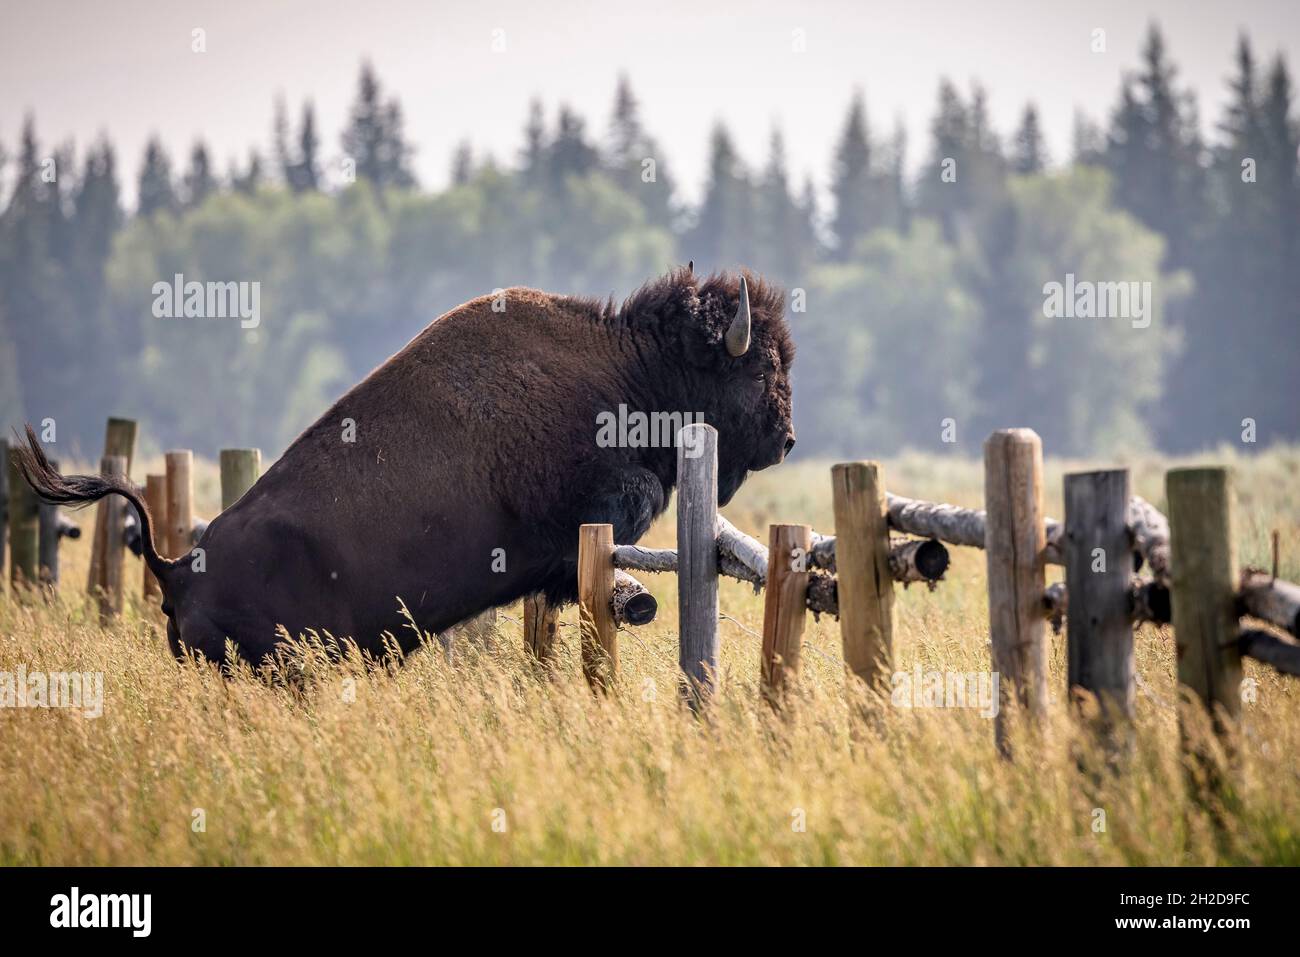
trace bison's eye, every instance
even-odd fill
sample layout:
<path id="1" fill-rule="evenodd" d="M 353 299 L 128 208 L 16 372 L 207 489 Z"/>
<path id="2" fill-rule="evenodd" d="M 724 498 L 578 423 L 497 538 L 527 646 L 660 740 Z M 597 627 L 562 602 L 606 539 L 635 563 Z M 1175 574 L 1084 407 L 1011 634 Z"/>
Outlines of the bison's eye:
<path id="1" fill-rule="evenodd" d="M 760 382 L 765 382 L 766 378 L 766 374 L 762 372 L 758 372 L 754 377 L 755 381 Z"/>

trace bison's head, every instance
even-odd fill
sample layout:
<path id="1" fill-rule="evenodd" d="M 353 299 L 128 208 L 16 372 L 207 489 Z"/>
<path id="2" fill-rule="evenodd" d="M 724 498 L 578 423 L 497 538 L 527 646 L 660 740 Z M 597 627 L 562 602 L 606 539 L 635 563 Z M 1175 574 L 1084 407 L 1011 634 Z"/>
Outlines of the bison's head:
<path id="1" fill-rule="evenodd" d="M 693 322 L 687 322 L 683 343 L 692 371 L 694 398 L 704 407 L 696 409 L 719 431 L 718 493 L 721 504 L 729 501 L 749 473 L 781 462 L 794 445 L 790 373 L 795 350 L 784 317 L 784 292 L 752 274 L 723 274 L 712 276 L 694 286 Z"/>

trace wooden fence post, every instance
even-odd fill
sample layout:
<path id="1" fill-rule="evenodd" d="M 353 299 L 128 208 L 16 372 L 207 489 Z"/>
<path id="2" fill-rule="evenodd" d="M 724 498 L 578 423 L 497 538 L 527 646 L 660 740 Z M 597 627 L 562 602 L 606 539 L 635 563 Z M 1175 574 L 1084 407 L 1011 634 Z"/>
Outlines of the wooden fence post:
<path id="1" fill-rule="evenodd" d="M 59 579 L 59 550 L 60 540 L 59 517 L 59 507 L 55 504 L 41 501 L 38 507 L 38 574 L 41 582 L 51 587 L 56 587 Z M 58 470 L 60 464 L 51 458 L 50 464 L 53 469 Z"/>
<path id="2" fill-rule="evenodd" d="M 999 675 L 1000 696 L 1005 703 L 1013 689 L 1019 703 L 1033 717 L 1039 716 L 1046 707 L 1047 687 L 1045 624 L 1041 603 L 1045 585 L 1044 551 L 1046 538 L 1042 500 L 1042 453 L 1040 437 L 1030 429 L 995 430 L 985 442 L 986 556 L 993 671 Z M 1009 755 L 1008 726 L 1004 707 L 999 707 L 994 732 L 999 750 Z"/>
<path id="3" fill-rule="evenodd" d="M 583 524 L 579 531 L 578 578 L 581 645 L 584 675 L 593 689 L 611 690 L 618 668 L 617 631 L 611 605 L 615 572 L 613 560 L 613 526 L 608 524 Z"/>
<path id="4" fill-rule="evenodd" d="M 124 548 L 120 532 L 125 518 L 127 505 L 122 496 L 113 494 L 101 499 L 101 513 L 105 518 L 107 530 L 119 530 L 115 536 L 111 535 L 102 556 L 101 587 L 98 593 L 98 598 L 101 622 L 108 621 L 121 613 L 123 606 L 123 582 Z M 101 462 L 101 475 L 105 477 L 127 477 L 127 461 L 126 456 L 104 456 Z"/>
<path id="5" fill-rule="evenodd" d="M 763 696 L 771 704 L 779 706 L 788 681 L 797 676 L 807 607 L 808 571 L 808 555 L 812 547 L 812 531 L 810 525 L 770 525 L 768 573 L 765 591 L 762 658 L 760 679 Z"/>
<path id="6" fill-rule="evenodd" d="M 221 490 L 223 511 L 231 507 L 260 478 L 261 462 L 260 449 L 222 449 L 219 454 Z"/>
<path id="7" fill-rule="evenodd" d="M 166 453 L 167 543 L 168 557 L 176 559 L 190 554 L 192 547 L 193 508 L 192 471 L 193 456 L 191 450 L 175 450 Z"/>
<path id="8" fill-rule="evenodd" d="M 1079 689 L 1096 697 L 1103 730 L 1133 717 L 1134 699 L 1133 629 L 1130 619 L 1129 596 L 1133 559 L 1127 524 L 1130 489 L 1127 469 L 1070 474 L 1065 477 L 1064 561 L 1069 602 L 1067 639 L 1068 661 L 1068 689 L 1073 697 Z"/>
<path id="9" fill-rule="evenodd" d="M 5 566 L 8 535 L 8 497 L 10 465 L 8 440 L 0 439 L 0 597 L 3 597 L 5 587 L 3 574 Z"/>
<path id="10" fill-rule="evenodd" d="M 169 551 L 170 525 L 168 518 L 166 475 L 152 474 L 146 476 L 145 496 L 146 504 L 151 516 L 156 548 L 160 551 Z M 143 596 L 147 601 L 162 597 L 160 585 L 147 563 L 143 563 Z"/>
<path id="11" fill-rule="evenodd" d="M 8 449 L 8 461 L 6 465 L 8 484 L 8 526 L 10 549 L 10 581 L 15 595 L 20 589 L 34 587 L 39 581 L 39 501 L 35 493 L 23 478 L 18 466 L 18 448 Z"/>
<path id="12" fill-rule="evenodd" d="M 718 609 L 717 492 L 717 431 L 710 425 L 699 423 L 685 426 L 677 436 L 678 489 L 677 498 L 678 592 L 679 596 L 679 665 L 685 679 L 687 699 L 694 707 L 716 691 L 718 675 Z"/>
<path id="13" fill-rule="evenodd" d="M 535 593 L 524 598 L 523 606 L 524 639 L 526 647 L 534 659 L 544 663 L 553 659 L 558 615 L 557 609 L 550 605 L 542 593 Z"/>
<path id="14" fill-rule="evenodd" d="M 1236 558 L 1231 481 L 1227 468 L 1179 468 L 1167 472 L 1166 487 L 1169 509 L 1173 585 L 1172 607 L 1177 653 L 1179 683 L 1194 692 L 1212 714 L 1216 730 L 1225 730 L 1225 718 L 1234 719 L 1240 714 L 1242 667 L 1237 645 L 1238 621 L 1236 590 L 1239 571 Z"/>
<path id="15" fill-rule="evenodd" d="M 111 536 L 104 519 L 104 511 L 109 507 L 105 503 L 119 496 L 111 496 L 101 500 L 96 512 L 87 589 L 91 596 L 104 587 L 103 568 L 104 556 L 107 549 L 121 547 L 123 529 L 120 525 L 114 529 Z M 129 476 L 133 461 L 138 429 L 137 422 L 129 419 L 110 417 L 107 422 L 103 456 L 121 456 L 126 458 L 126 475 Z"/>
<path id="16" fill-rule="evenodd" d="M 844 659 L 847 668 L 875 690 L 887 686 L 887 673 L 892 661 L 893 579 L 889 564 L 890 549 L 883 467 L 877 462 L 840 463 L 832 467 L 833 500 L 836 538 L 836 556 L 838 606 Z"/>

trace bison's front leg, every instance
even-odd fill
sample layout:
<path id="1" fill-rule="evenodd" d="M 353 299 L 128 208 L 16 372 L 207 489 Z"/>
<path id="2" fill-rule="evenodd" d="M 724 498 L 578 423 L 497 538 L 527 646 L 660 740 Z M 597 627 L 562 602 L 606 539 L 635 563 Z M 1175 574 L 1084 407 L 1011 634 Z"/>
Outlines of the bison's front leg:
<path id="1" fill-rule="evenodd" d="M 583 501 L 578 504 L 579 524 L 612 524 L 614 540 L 617 544 L 635 544 L 646 532 L 654 520 L 666 508 L 666 496 L 661 482 L 653 472 L 640 466 L 627 466 L 610 476 L 594 489 L 589 489 Z"/>
<path id="2" fill-rule="evenodd" d="M 563 533 L 567 543 L 561 567 L 556 569 L 545 589 L 548 599 L 553 602 L 568 603 L 577 599 L 577 563 L 578 527 L 584 524 L 609 524 L 613 526 L 613 536 L 616 544 L 634 544 L 645 534 L 654 520 L 666 508 L 666 495 L 663 485 L 654 473 L 640 466 L 628 466 L 605 476 L 596 484 L 583 487 L 566 513 L 569 518 Z"/>

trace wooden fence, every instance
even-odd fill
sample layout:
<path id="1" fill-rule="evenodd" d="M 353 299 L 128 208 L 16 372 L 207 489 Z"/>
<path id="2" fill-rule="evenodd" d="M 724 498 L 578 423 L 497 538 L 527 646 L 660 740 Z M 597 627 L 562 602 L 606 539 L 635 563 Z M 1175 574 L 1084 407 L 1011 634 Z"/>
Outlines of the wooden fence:
<path id="1" fill-rule="evenodd" d="M 0 571 L 4 568 L 5 538 L 9 540 L 11 591 L 19 591 L 58 586 L 60 578 L 58 544 L 62 538 L 80 538 L 81 528 L 55 506 L 40 502 L 18 472 L 16 452 L 0 439 L 0 458 L 6 463 L 0 473 Z M 127 585 L 124 579 L 124 550 L 140 553 L 140 528 L 133 508 L 119 496 L 109 496 L 100 501 L 95 514 L 87 590 L 97 604 L 102 619 L 108 620 L 122 613 Z M 178 450 L 165 453 L 165 472 L 147 475 L 142 491 L 154 520 L 158 550 L 173 558 L 189 553 L 208 525 L 193 513 L 192 451 Z M 222 508 L 230 507 L 260 476 L 260 451 L 256 449 L 228 449 L 220 451 Z M 100 474 L 129 477 L 136 449 L 137 423 L 131 419 L 109 418 L 107 426 Z M 142 597 L 155 601 L 160 593 L 157 581 L 147 567 L 143 566 Z"/>
<path id="2" fill-rule="evenodd" d="M 617 627 L 626 620 L 614 606 L 615 582 L 624 572 L 677 572 L 680 665 L 687 696 L 696 707 L 716 691 L 718 675 L 718 578 L 722 574 L 766 589 L 759 687 L 774 704 L 798 668 L 806 614 L 827 612 L 838 617 L 846 672 L 882 691 L 893 666 L 893 588 L 898 584 L 939 582 L 948 566 L 948 544 L 986 550 L 992 668 L 1002 693 L 1017 709 L 998 708 L 995 739 L 1005 750 L 1010 714 L 1040 718 L 1048 702 L 1047 629 L 1067 622 L 1068 689 L 1072 701 L 1115 720 L 1131 718 L 1134 704 L 1134 624 L 1184 622 L 1175 632 L 1179 682 L 1222 722 L 1241 710 L 1241 658 L 1252 657 L 1289 675 L 1300 675 L 1300 645 L 1270 631 L 1239 626 L 1243 615 L 1262 620 L 1295 637 L 1300 620 L 1300 588 L 1259 570 L 1238 568 L 1234 547 L 1230 477 L 1226 468 L 1174 469 L 1166 477 L 1171 519 L 1131 492 L 1127 470 L 1086 471 L 1064 477 L 1065 520 L 1044 515 L 1041 440 L 1029 429 L 999 430 L 985 442 L 985 510 L 908 499 L 887 492 L 883 467 L 875 462 L 843 463 L 831 469 L 836 536 L 819 535 L 806 525 L 772 525 L 766 546 L 741 532 L 716 512 L 716 432 L 708 425 L 691 425 L 701 433 L 678 444 L 678 549 L 652 549 L 614 543 L 610 525 L 584 526 L 580 533 L 579 590 L 584 671 L 598 688 L 609 689 L 618 675 Z M 554 617 L 541 598 L 532 598 L 525 631 Z M 1065 581 L 1046 585 L 1048 564 L 1064 566 Z M 528 641 L 535 654 L 546 658 L 552 644 Z"/>
<path id="3" fill-rule="evenodd" d="M 1230 475 L 1225 468 L 1174 469 L 1166 476 L 1170 518 L 1131 492 L 1127 470 L 1082 472 L 1065 476 L 1063 522 L 1044 515 L 1041 440 L 1027 428 L 995 431 L 985 443 L 985 510 L 907 499 L 887 491 L 883 466 L 875 462 L 843 463 L 830 469 L 836 536 L 819 535 L 806 525 L 772 525 L 765 545 L 738 530 L 717 512 L 717 434 L 710 425 L 690 425 L 695 434 L 678 446 L 677 550 L 615 543 L 610 525 L 583 525 L 579 535 L 579 617 L 584 675 L 595 689 L 612 691 L 619 675 L 618 629 L 654 620 L 658 603 L 631 572 L 676 572 L 679 602 L 679 661 L 685 696 L 698 709 L 717 691 L 719 671 L 719 575 L 735 578 L 765 591 L 760 681 L 763 696 L 777 706 L 798 669 L 806 615 L 826 613 L 837 616 L 848 677 L 883 692 L 893 666 L 894 586 L 923 581 L 933 588 L 949 566 L 948 545 L 981 548 L 986 552 L 992 666 L 1009 709 L 999 707 L 994 736 L 1006 748 L 1008 714 L 1041 717 L 1048 701 L 1047 630 L 1067 620 L 1068 690 L 1072 699 L 1090 701 L 1117 721 L 1131 717 L 1134 703 L 1134 623 L 1175 623 L 1179 682 L 1223 724 L 1241 710 L 1242 657 L 1252 657 L 1290 675 L 1300 675 L 1300 645 L 1269 630 L 1240 627 L 1241 616 L 1259 619 L 1294 637 L 1300 624 L 1300 588 L 1259 570 L 1239 568 L 1235 552 Z M 0 470 L 0 570 L 8 537 L 12 588 L 58 584 L 58 541 L 81 531 L 55 508 L 42 506 L 17 473 L 14 456 L 0 441 L 8 467 Z M 145 494 L 156 523 L 161 551 L 175 557 L 189 552 L 207 524 L 194 516 L 191 451 L 167 452 L 164 473 L 146 475 Z M 138 525 L 121 497 L 109 496 L 98 504 L 88 585 L 105 619 L 118 615 L 123 607 L 123 548 L 138 547 Z M 261 469 L 258 449 L 226 449 L 220 454 L 223 509 L 230 506 L 256 481 Z M 524 601 L 525 644 L 540 661 L 552 656 L 557 613 L 538 595 Z M 101 467 L 105 474 L 130 475 L 137 430 L 130 420 L 109 419 Z M 157 597 L 158 587 L 146 567 L 141 588 L 146 599 Z M 1046 585 L 1048 564 L 1065 566 L 1065 581 Z"/>

